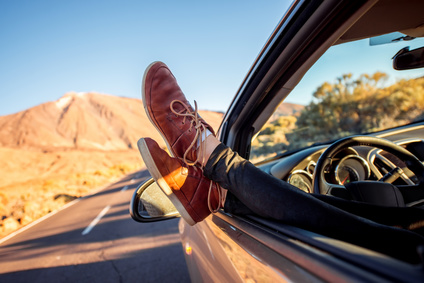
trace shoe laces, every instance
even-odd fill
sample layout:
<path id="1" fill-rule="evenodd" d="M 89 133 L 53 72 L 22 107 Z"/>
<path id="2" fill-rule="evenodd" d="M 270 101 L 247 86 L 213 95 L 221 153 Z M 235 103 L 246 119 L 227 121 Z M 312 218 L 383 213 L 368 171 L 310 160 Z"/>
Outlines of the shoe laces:
<path id="1" fill-rule="evenodd" d="M 186 104 L 179 100 L 173 100 L 170 105 L 171 111 L 177 116 L 183 116 L 183 125 L 189 117 L 190 119 L 190 126 L 189 131 L 195 130 L 195 136 L 193 140 L 185 152 L 183 156 L 183 162 L 189 166 L 193 166 L 199 163 L 203 170 L 204 156 L 206 152 L 206 148 L 202 140 L 202 134 L 203 136 L 203 140 L 206 139 L 206 128 L 200 117 L 198 113 L 197 102 L 194 100 L 195 108 L 194 112 L 191 112 L 189 107 Z M 196 160 L 192 161 L 188 160 L 187 156 L 193 149 L 195 150 L 198 142 L 200 145 L 198 150 L 203 154 L 196 154 Z M 180 103 L 184 108 L 178 112 L 174 108 L 174 103 Z M 202 160 L 200 160 L 200 155 L 202 156 Z"/>
<path id="2" fill-rule="evenodd" d="M 206 146 L 203 141 L 207 138 L 206 131 L 206 127 L 202 121 L 198 113 L 197 101 L 194 100 L 195 108 L 193 113 L 186 104 L 179 100 L 173 100 L 170 105 L 171 110 L 177 117 L 182 115 L 183 119 L 183 125 L 188 118 L 191 124 L 189 130 L 190 131 L 194 128 L 196 132 L 193 140 L 185 152 L 183 156 L 183 162 L 188 166 L 195 166 L 198 162 L 203 172 L 204 166 L 204 158 L 206 154 Z M 208 193 L 208 207 L 211 213 L 217 213 L 221 207 L 223 202 L 222 197 L 223 196 L 222 189 L 219 185 L 211 180 L 210 183 Z M 218 193 L 218 204 L 216 209 L 212 208 L 211 201 L 211 196 L 213 189 L 215 183 Z M 202 154 L 196 154 L 196 160 L 192 161 L 188 160 L 187 156 L 192 150 L 196 150 Z M 179 111 L 175 111 L 174 106 L 175 102 L 180 104 L 184 107 Z M 197 148 L 197 144 L 199 144 L 199 148 Z"/>
<path id="3" fill-rule="evenodd" d="M 208 206 L 209 210 L 211 213 L 215 213 L 219 211 L 222 206 L 223 202 L 223 194 L 221 186 L 219 185 L 215 182 L 211 180 L 210 183 L 208 194 Z M 216 209 L 213 209 L 211 203 L 211 196 L 213 189 L 213 187 L 214 183 L 216 187 L 218 192 L 218 203 Z"/>

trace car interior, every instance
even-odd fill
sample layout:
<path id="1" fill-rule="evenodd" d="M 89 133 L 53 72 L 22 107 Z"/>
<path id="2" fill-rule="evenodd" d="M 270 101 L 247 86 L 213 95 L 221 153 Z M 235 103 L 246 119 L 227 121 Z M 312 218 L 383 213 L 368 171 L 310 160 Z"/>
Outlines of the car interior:
<path id="1" fill-rule="evenodd" d="M 383 0 L 365 5 L 350 15 L 341 15 L 313 28 L 320 29 L 325 40 L 315 43 L 313 38 L 302 38 L 306 42 L 297 46 L 300 50 L 290 58 L 285 54 L 261 56 L 255 64 L 263 67 L 271 57 L 274 61 L 255 87 L 243 84 L 241 90 L 253 88 L 251 99 L 244 99 L 242 93 L 235 97 L 233 109 L 243 104 L 248 110 L 241 111 L 238 118 L 221 127 L 230 129 L 224 139 L 243 156 L 248 158 L 264 171 L 308 193 L 335 197 L 334 206 L 358 215 L 362 213 L 344 204 L 338 205 L 337 199 L 364 203 L 364 210 L 370 205 L 388 208 L 412 208 L 408 213 L 398 210 L 389 211 L 383 209 L 384 213 L 371 220 L 390 223 L 395 219 L 404 218 L 401 222 L 409 223 L 409 227 L 402 227 L 424 235 L 422 220 L 424 205 L 424 111 L 414 108 L 414 117 L 404 118 L 400 123 L 392 123 L 351 131 L 327 121 L 326 127 L 337 129 L 316 140 L 308 140 L 309 136 L 298 133 L 304 131 L 295 126 L 293 120 L 305 119 L 300 110 L 294 110 L 289 114 L 278 113 L 284 104 L 292 102 L 292 97 L 300 94 L 295 90 L 309 83 L 309 68 L 324 67 L 321 72 L 330 71 L 321 60 L 338 53 L 342 56 L 364 56 L 364 65 L 371 65 L 370 59 L 362 53 L 354 54 L 356 46 L 366 44 L 370 48 L 385 48 L 389 46 L 391 56 L 385 58 L 391 69 L 407 73 L 405 77 L 400 75 L 379 88 L 387 90 L 396 81 L 424 78 L 416 71 L 424 66 L 424 30 L 424 1 L 405 1 Z M 252 216 L 252 218 L 285 233 L 294 232 L 311 236 L 310 232 Z M 317 110 L 319 102 L 326 103 L 325 96 L 319 97 L 319 83 L 311 92 L 317 94 L 303 110 Z M 373 74 L 355 77 L 327 77 L 329 81 L 335 81 L 332 86 L 342 82 L 353 82 L 370 78 Z M 303 34 L 312 29 L 314 20 L 312 16 L 307 25 Z M 353 45 L 351 53 L 341 52 L 341 47 Z M 386 108 L 388 117 L 397 113 L 393 108 Z M 291 43 L 283 47 L 290 52 L 291 44 L 297 40 L 294 34 Z M 315 237 L 321 245 L 329 245 L 321 237 Z M 327 13 L 324 8 L 319 7 L 315 13 Z M 325 28 L 334 23 L 340 24 L 331 30 Z M 349 250 L 345 243 L 338 243 L 339 247 Z M 286 125 L 293 126 L 289 131 L 282 129 Z M 287 75 L 290 66 L 296 70 Z M 284 121 L 277 121 L 280 116 L 285 116 Z M 343 57 L 338 63 L 344 64 Z"/>

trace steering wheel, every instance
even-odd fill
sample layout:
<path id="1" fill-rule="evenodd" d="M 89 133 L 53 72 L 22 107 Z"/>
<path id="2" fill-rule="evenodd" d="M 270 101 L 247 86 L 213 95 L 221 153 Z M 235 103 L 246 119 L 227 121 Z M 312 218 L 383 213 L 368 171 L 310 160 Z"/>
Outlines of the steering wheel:
<path id="1" fill-rule="evenodd" d="M 406 166 L 415 174 L 419 181 L 419 185 L 423 183 L 424 177 L 424 166 L 419 159 L 407 150 L 400 146 L 392 142 L 385 139 L 368 136 L 353 136 L 351 137 L 343 138 L 337 141 L 325 150 L 318 160 L 315 169 L 313 177 L 313 192 L 317 194 L 330 195 L 333 189 L 339 190 L 346 190 L 343 185 L 331 184 L 325 181 L 324 174 L 325 169 L 331 164 L 336 154 L 346 147 L 357 146 L 368 146 L 380 148 L 396 156 L 405 162 Z"/>

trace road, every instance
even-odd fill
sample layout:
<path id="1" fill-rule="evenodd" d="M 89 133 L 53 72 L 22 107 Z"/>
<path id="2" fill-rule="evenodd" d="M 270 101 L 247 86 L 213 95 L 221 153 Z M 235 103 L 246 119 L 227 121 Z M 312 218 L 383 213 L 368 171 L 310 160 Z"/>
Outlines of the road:
<path id="1" fill-rule="evenodd" d="M 141 224 L 132 220 L 128 211 L 129 204 L 132 194 L 139 183 L 145 180 L 149 175 L 147 171 L 141 171 L 130 175 L 98 192 L 91 196 L 80 199 L 73 204 L 5 241 L 0 244 L 0 282 L 160 282 L 189 282 L 189 277 L 178 232 L 178 219 L 152 223 Z"/>

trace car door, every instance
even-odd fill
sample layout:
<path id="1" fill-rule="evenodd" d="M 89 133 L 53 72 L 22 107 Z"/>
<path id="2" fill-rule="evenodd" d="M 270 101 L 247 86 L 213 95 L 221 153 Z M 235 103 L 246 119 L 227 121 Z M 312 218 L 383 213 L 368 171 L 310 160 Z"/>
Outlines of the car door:
<path id="1" fill-rule="evenodd" d="M 252 222 L 244 219 L 219 213 L 209 218 L 193 227 L 189 227 L 184 221 L 180 221 L 180 230 L 187 263 L 191 278 L 195 282 L 287 282 L 291 281 L 302 282 L 317 282 L 322 280 L 302 267 L 302 263 L 293 261 L 281 254 L 293 254 L 300 261 L 304 263 L 309 262 L 310 268 L 316 268 L 318 261 L 312 259 L 315 255 L 300 254 L 298 249 L 304 249 L 286 237 L 267 232 Z M 323 278 L 336 278 L 335 273 L 331 275 L 325 265 L 320 266 L 321 271 Z"/>
<path id="2" fill-rule="evenodd" d="M 180 221 L 179 226 L 186 261 L 192 282 L 341 282 L 377 282 L 397 278 L 402 278 L 402 274 L 410 274 L 412 279 L 420 275 L 413 267 L 398 265 L 397 261 L 392 262 L 394 269 L 388 271 L 386 259 L 378 260 L 382 256 L 377 253 L 300 229 L 279 223 L 254 217 L 245 217 L 230 215 L 220 212 L 191 227 L 185 221 Z M 371 260 L 365 258 L 370 256 Z"/>

